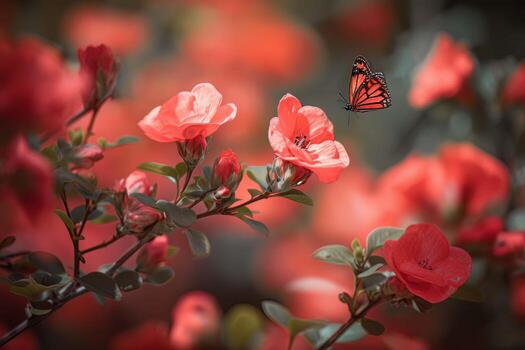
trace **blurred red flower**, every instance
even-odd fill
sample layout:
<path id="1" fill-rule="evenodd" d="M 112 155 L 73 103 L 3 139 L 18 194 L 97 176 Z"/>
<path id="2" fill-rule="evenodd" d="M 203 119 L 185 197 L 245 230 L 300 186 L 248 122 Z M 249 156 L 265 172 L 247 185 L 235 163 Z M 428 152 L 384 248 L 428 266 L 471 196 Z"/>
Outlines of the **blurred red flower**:
<path id="1" fill-rule="evenodd" d="M 145 44 L 149 35 L 145 20 L 141 15 L 117 10 L 117 9 L 85 5 L 75 7 L 64 16 L 63 29 L 64 34 L 71 42 L 74 47 L 84 47 L 88 45 L 98 45 L 103 43 L 110 47 L 119 55 L 131 54 L 142 48 Z"/>
<path id="2" fill-rule="evenodd" d="M 496 216 L 488 216 L 469 226 L 461 228 L 458 233 L 456 242 L 459 244 L 477 244 L 482 243 L 492 245 L 496 239 L 498 234 L 502 232 L 504 224 L 501 218 Z"/>
<path id="3" fill-rule="evenodd" d="M 525 104 L 525 62 L 521 62 L 516 69 L 508 79 L 502 91 L 502 99 L 504 103 L 511 104 L 516 104 L 518 103 Z"/>
<path id="4" fill-rule="evenodd" d="M 466 90 L 468 81 L 474 70 L 474 61 L 470 53 L 464 45 L 456 42 L 447 33 L 440 33 L 437 37 L 432 48 L 424 62 L 417 70 L 409 94 L 409 102 L 415 108 L 425 108 L 438 100 L 455 98 Z"/>
<path id="5" fill-rule="evenodd" d="M 508 257 L 513 258 L 523 256 L 525 249 L 525 232 L 501 232 L 497 237 L 493 249 L 493 254 L 497 257 Z"/>
<path id="6" fill-rule="evenodd" d="M 177 349 L 194 349 L 207 344 L 215 344 L 220 331 L 220 310 L 215 298 L 207 293 L 197 291 L 188 293 L 182 296 L 177 303 L 174 309 L 172 318 L 173 324 L 170 334 L 171 343 Z"/>
<path id="7" fill-rule="evenodd" d="M 169 244 L 168 243 L 168 238 L 165 234 L 160 236 L 158 236 L 144 247 L 142 248 L 137 257 L 137 264 L 141 269 L 152 270 L 163 264 L 167 261 Z"/>
<path id="8" fill-rule="evenodd" d="M 6 149 L 0 174 L 0 216 L 2 225 L 9 227 L 15 223 L 17 209 L 22 209 L 28 221 L 32 223 L 38 220 L 45 210 L 50 208 L 52 201 L 53 177 L 51 167 L 47 160 L 38 153 L 29 148 L 24 138 L 20 136 L 11 142 L 11 143 Z"/>
<path id="9" fill-rule="evenodd" d="M 206 137 L 212 135 L 221 125 L 234 119 L 237 112 L 236 104 L 230 103 L 222 106 L 222 96 L 211 83 L 202 83 L 196 85 L 190 92 L 186 91 L 180 92 L 162 105 L 155 108 L 143 119 L 139 122 L 139 126 L 149 138 L 159 142 L 169 142 L 190 140 L 200 135 Z"/>
<path id="10" fill-rule="evenodd" d="M 81 79 L 66 68 L 58 52 L 52 48 L 34 38 L 23 38 L 13 43 L 0 42 L 0 84 L 2 88 L 0 92 L 0 118 L 2 125 L 0 132 L 0 143 L 12 137 L 19 132 L 35 131 L 39 132 L 56 128 L 62 125 L 65 118 L 75 112 L 80 100 L 80 94 L 82 86 Z"/>
<path id="11" fill-rule="evenodd" d="M 278 117 L 271 118 L 269 129 L 269 141 L 275 153 L 279 158 L 310 170 L 317 175 L 320 182 L 327 183 L 337 180 L 342 170 L 349 165 L 349 157 L 343 145 L 334 140 L 333 125 L 324 112 L 320 108 L 311 106 L 302 106 L 299 99 L 287 93 L 280 101 L 278 107 Z"/>
<path id="12" fill-rule="evenodd" d="M 85 85 L 82 95 L 85 108 L 97 108 L 102 101 L 112 93 L 116 83 L 117 65 L 111 49 L 102 44 L 98 46 L 90 46 L 78 49 L 78 57 L 80 65 L 80 75 L 84 77 Z"/>
<path id="13" fill-rule="evenodd" d="M 168 327 L 164 323 L 156 321 L 149 321 L 132 330 L 122 333 L 113 340 L 110 347 L 111 350 L 143 350 L 147 349 L 164 350 L 173 350 L 177 349 L 170 342 L 168 334 Z"/>
<path id="14" fill-rule="evenodd" d="M 514 314 L 522 319 L 525 319 L 525 278 L 521 277 L 517 277 L 512 280 L 511 289 L 511 304 L 512 310 Z"/>
<path id="15" fill-rule="evenodd" d="M 191 62 L 204 66 L 210 66 L 220 69 L 232 69 L 254 75 L 266 81 L 275 81 L 281 83 L 287 83 L 301 79 L 313 69 L 319 58 L 319 47 L 316 36 L 306 28 L 292 22 L 269 11 L 258 11 L 247 16 L 225 16 L 206 21 L 188 35 L 182 43 L 183 53 L 189 56 Z"/>
<path id="16" fill-rule="evenodd" d="M 416 224 L 408 227 L 404 235 L 398 240 L 387 240 L 383 248 L 383 254 L 388 265 L 396 274 L 397 278 L 405 285 L 410 292 L 431 303 L 437 303 L 445 300 L 456 291 L 458 287 L 465 283 L 471 271 L 472 259 L 464 250 L 450 246 L 445 236 L 436 226 L 427 224 Z"/>

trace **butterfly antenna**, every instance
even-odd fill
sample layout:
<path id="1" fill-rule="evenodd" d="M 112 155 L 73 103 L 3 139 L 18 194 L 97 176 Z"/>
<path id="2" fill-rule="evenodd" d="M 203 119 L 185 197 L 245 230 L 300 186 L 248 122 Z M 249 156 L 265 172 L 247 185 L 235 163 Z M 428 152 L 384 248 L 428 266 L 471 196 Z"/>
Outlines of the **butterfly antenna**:
<path id="1" fill-rule="evenodd" d="M 339 96 L 340 96 L 339 100 L 347 104 L 348 104 L 348 101 L 341 92 L 339 92 Z"/>

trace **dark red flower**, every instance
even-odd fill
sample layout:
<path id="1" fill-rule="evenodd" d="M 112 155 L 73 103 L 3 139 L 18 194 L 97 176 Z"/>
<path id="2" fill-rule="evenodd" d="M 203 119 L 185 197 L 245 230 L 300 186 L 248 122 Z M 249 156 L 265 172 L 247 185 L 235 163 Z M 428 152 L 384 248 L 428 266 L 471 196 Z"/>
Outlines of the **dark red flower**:
<path id="1" fill-rule="evenodd" d="M 493 254 L 498 257 L 516 257 L 522 255 L 525 251 L 525 232 L 501 232 L 497 237 L 494 246 L 493 250 Z"/>
<path id="2" fill-rule="evenodd" d="M 457 243 L 463 244 L 468 243 L 466 244 L 472 243 L 477 244 L 481 243 L 488 244 L 492 244 L 496 239 L 499 233 L 503 232 L 503 222 L 501 218 L 496 216 L 490 216 L 485 218 L 484 218 L 472 225 L 462 228 L 458 233 L 457 239 Z"/>
<path id="3" fill-rule="evenodd" d="M 213 172 L 214 179 L 220 184 L 224 185 L 228 185 L 232 179 L 236 181 L 239 177 L 242 171 L 242 168 L 239 162 L 237 155 L 231 150 L 223 151 L 215 161 Z"/>
<path id="4" fill-rule="evenodd" d="M 112 94 L 116 83 L 117 65 L 114 55 L 110 48 L 102 44 L 98 46 L 88 46 L 77 50 L 78 58 L 80 65 L 80 75 L 84 78 L 85 84 L 82 95 L 85 108 L 96 108 L 108 97 Z"/>
<path id="5" fill-rule="evenodd" d="M 386 240 L 383 250 L 383 254 L 388 265 L 411 293 L 431 303 L 437 303 L 445 300 L 456 291 L 458 287 L 465 283 L 471 271 L 472 260 L 468 253 L 459 248 L 451 247 L 443 233 L 436 226 L 428 224 L 416 224 L 408 227 L 402 237 L 398 240 Z"/>
<path id="6" fill-rule="evenodd" d="M 517 103 L 525 104 L 525 62 L 521 62 L 509 78 L 505 85 L 503 89 L 502 95 L 502 99 L 504 103 L 511 104 L 519 104 Z"/>
<path id="7" fill-rule="evenodd" d="M 58 52 L 35 39 L 29 38 L 23 38 L 14 43 L 0 43 L 0 71 L 0 121 L 2 125 L 0 132 L 0 141 L 11 138 L 19 132 L 34 131 L 45 131 L 59 127 L 67 117 L 76 111 L 82 86 L 81 79 L 66 68 Z"/>

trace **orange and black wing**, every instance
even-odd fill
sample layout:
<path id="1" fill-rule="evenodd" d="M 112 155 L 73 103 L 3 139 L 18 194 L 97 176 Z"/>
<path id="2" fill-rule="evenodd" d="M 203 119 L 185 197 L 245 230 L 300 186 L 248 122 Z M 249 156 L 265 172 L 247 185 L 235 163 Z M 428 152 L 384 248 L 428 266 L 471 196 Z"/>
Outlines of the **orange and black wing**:
<path id="1" fill-rule="evenodd" d="M 368 63 L 363 56 L 357 56 L 353 66 L 350 80 L 348 102 L 346 109 L 358 112 L 365 112 L 373 110 L 382 109 L 391 106 L 391 100 L 386 81 L 382 73 L 372 73 Z"/>

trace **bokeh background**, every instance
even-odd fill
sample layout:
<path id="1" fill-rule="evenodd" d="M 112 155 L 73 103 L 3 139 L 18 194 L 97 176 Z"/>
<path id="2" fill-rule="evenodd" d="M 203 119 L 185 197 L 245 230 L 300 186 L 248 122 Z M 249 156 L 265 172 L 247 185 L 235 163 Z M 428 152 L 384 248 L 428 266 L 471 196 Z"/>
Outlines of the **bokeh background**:
<path id="1" fill-rule="evenodd" d="M 233 218 L 214 217 L 202 221 L 201 228 L 212 241 L 212 253 L 207 259 L 193 259 L 183 236 L 170 238 L 182 251 L 169 262 L 177 275 L 164 287 L 147 286 L 125 296 L 124 300 L 100 306 L 90 295 L 75 300 L 30 332 L 12 349 L 121 349 L 118 339 L 135 336 L 147 320 L 161 327 L 172 327 L 172 310 L 183 293 L 199 290 L 213 295 L 223 315 L 240 303 L 258 307 L 263 299 L 281 300 L 296 316 L 341 321 L 346 317 L 345 308 L 337 299 L 338 292 L 352 289 L 350 272 L 312 260 L 311 252 L 327 243 L 349 244 L 376 226 L 403 225 L 419 219 L 396 196 L 379 189 L 383 173 L 412 153 L 436 154 L 444 143 L 469 141 L 506 164 L 513 183 L 511 193 L 519 194 L 520 166 L 523 162 L 523 114 L 518 107 L 507 114 L 511 124 L 501 122 L 499 97 L 502 87 L 525 57 L 525 8 L 519 1 L 315 0 L 116 0 L 112 1 L 4 0 L 0 2 L 0 32 L 7 37 L 33 35 L 59 49 L 74 69 L 77 64 L 76 49 L 89 44 L 106 44 L 119 56 L 120 68 L 117 98 L 105 104 L 93 132 L 110 140 L 126 134 L 142 137 L 139 143 L 110 151 L 94 168 L 101 184 L 111 186 L 145 161 L 179 162 L 175 145 L 155 143 L 145 138 L 136 123 L 152 109 L 182 90 L 189 90 L 197 82 L 211 82 L 224 94 L 224 100 L 238 105 L 238 117 L 215 134 L 207 162 L 223 149 L 232 148 L 247 165 L 262 165 L 272 161 L 272 152 L 267 140 L 267 128 L 281 96 L 289 91 L 305 104 L 322 107 L 335 125 L 336 138 L 346 146 L 352 163 L 335 184 L 321 185 L 312 177 L 304 190 L 312 196 L 316 205 L 310 209 L 280 198 L 254 205 L 258 219 L 269 225 L 271 237 L 261 237 Z M 515 289 L 513 274 L 482 259 L 475 268 L 484 278 L 488 300 L 483 305 L 449 301 L 422 315 L 407 309 L 386 307 L 374 313 L 388 329 L 384 337 L 371 337 L 341 349 L 525 349 L 525 289 Z M 414 85 L 414 77 L 435 43 L 436 38 L 444 33 L 470 53 L 473 68 L 468 80 L 475 88 L 463 104 L 453 95 L 423 108 L 411 100 L 411 89 L 429 89 L 425 84 Z M 367 114 L 347 114 L 337 94 L 346 93 L 352 62 L 357 53 L 367 56 L 374 70 L 385 72 L 393 103 L 391 108 Z M 60 221 L 50 211 L 35 225 L 14 228 L 18 247 L 47 250 L 70 262 L 70 243 Z M 9 295 L 2 285 L 0 316 L 2 327 L 12 326 L 23 318 L 24 299 Z M 286 349 L 286 333 L 268 322 L 259 336 L 260 349 Z M 88 266 L 93 268 L 113 260 L 132 242 L 126 239 L 108 249 L 89 257 Z M 86 233 L 86 246 L 111 236 L 113 227 L 92 226 Z M 159 184 L 159 197 L 173 196 L 174 188 L 164 179 L 151 175 L 150 179 Z M 246 188 L 254 187 L 246 178 L 239 190 L 240 198 L 247 198 Z M 419 171 L 429 178 L 440 176 L 429 167 Z M 512 230 L 525 229 L 515 215 Z M 302 340 L 293 349 L 309 349 Z M 399 181 L 416 175 L 395 174 Z M 136 349 L 161 348 L 144 343 Z M 444 81 L 449 67 L 445 64 L 441 66 Z M 519 210 L 519 201 L 512 209 Z"/>

